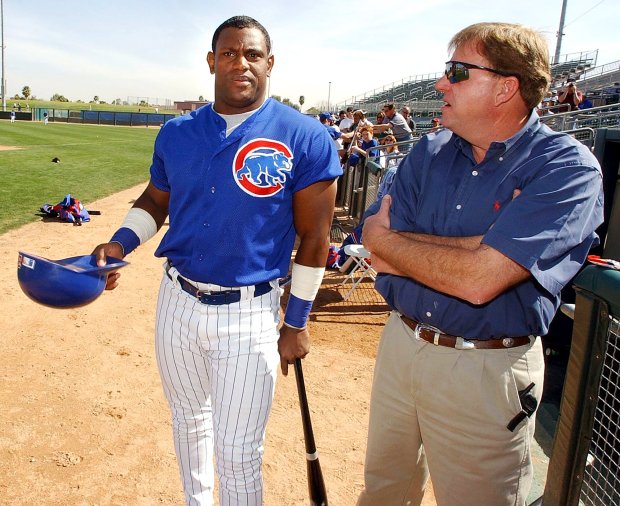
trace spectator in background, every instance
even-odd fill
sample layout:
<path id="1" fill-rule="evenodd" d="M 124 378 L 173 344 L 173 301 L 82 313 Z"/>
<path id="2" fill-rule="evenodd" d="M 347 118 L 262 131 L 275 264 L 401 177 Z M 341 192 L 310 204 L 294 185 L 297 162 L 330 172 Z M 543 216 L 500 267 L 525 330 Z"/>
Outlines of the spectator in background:
<path id="1" fill-rule="evenodd" d="M 349 165 L 352 166 L 356 165 L 361 159 L 366 157 L 366 152 L 370 149 L 369 155 L 375 160 L 379 155 L 379 149 L 372 150 L 371 148 L 378 146 L 379 144 L 378 140 L 373 137 L 373 125 L 364 125 L 359 128 L 360 141 L 352 146 L 349 161 Z"/>
<path id="2" fill-rule="evenodd" d="M 10 117 L 10 122 L 13 123 L 15 122 L 16 116 L 16 112 L 13 110 L 11 110 Z"/>
<path id="3" fill-rule="evenodd" d="M 383 110 L 386 116 L 386 119 L 382 125 L 374 125 L 374 133 L 379 133 L 391 129 L 398 142 L 413 141 L 413 134 L 404 117 L 396 111 L 395 103 L 389 103 L 384 106 Z M 401 146 L 401 152 L 405 153 L 409 152 L 411 148 L 411 144 L 406 144 Z"/>
<path id="4" fill-rule="evenodd" d="M 409 127 L 414 135 L 415 135 L 416 131 L 416 124 L 411 115 L 411 111 L 409 106 L 403 106 L 401 110 L 401 114 L 405 119 Z"/>
<path id="5" fill-rule="evenodd" d="M 319 120 L 326 128 L 330 136 L 334 142 L 335 147 L 338 152 L 339 156 L 342 156 L 344 153 L 343 141 L 350 141 L 354 134 L 352 132 L 348 133 L 342 133 L 339 128 L 339 127 L 334 124 L 334 119 L 333 115 L 329 112 L 324 112 L 318 115 Z"/>
<path id="6" fill-rule="evenodd" d="M 584 94 L 583 93 L 582 100 L 578 107 L 580 110 L 592 108 L 593 104 L 591 100 Z"/>
<path id="7" fill-rule="evenodd" d="M 436 117 L 432 119 L 431 123 L 431 127 L 430 132 L 434 132 L 438 130 L 442 127 L 440 118 Z"/>
<path id="8" fill-rule="evenodd" d="M 395 137 L 390 134 L 385 137 L 379 141 L 379 144 L 386 147 L 381 150 L 383 154 L 381 156 L 381 164 L 384 168 L 388 169 L 398 165 L 402 159 L 400 156 L 399 146 L 395 145 L 397 141 Z"/>
<path id="9" fill-rule="evenodd" d="M 380 125 L 384 123 L 386 117 L 384 112 L 383 111 L 379 111 L 376 116 L 376 120 L 375 125 Z M 388 130 L 378 133 L 375 136 L 376 139 L 380 141 L 386 136 L 392 134 L 392 132 L 389 128 Z"/>
<path id="10" fill-rule="evenodd" d="M 353 114 L 353 110 L 351 107 L 347 107 L 344 117 L 340 121 L 339 125 L 340 131 L 344 133 L 352 131 L 352 126 L 354 122 Z"/>
<path id="11" fill-rule="evenodd" d="M 388 193 L 393 181 L 400 163 L 403 159 L 399 151 L 398 146 L 394 145 L 397 141 L 393 135 L 388 135 L 379 143 L 382 145 L 386 145 L 387 147 L 382 149 L 381 164 L 385 170 L 378 188 L 376 201 L 377 205 L 377 210 L 384 195 Z M 374 214 L 375 211 L 369 214 Z"/>
<path id="12" fill-rule="evenodd" d="M 344 146 L 345 153 L 341 159 L 341 161 L 343 164 L 347 162 L 347 155 L 351 153 L 351 144 L 352 142 L 360 139 L 360 130 L 362 126 L 371 126 L 372 128 L 372 123 L 365 118 L 366 111 L 359 109 L 351 113 L 353 119 L 353 123 L 348 127 L 347 132 L 355 134 L 357 136 L 343 142 Z M 347 118 L 348 116 L 350 108 L 347 108 Z"/>
<path id="13" fill-rule="evenodd" d="M 346 113 L 344 110 L 340 110 L 338 119 L 335 121 L 335 125 L 339 127 L 340 129 L 340 124 L 342 120 L 346 117 Z"/>
<path id="14" fill-rule="evenodd" d="M 351 132 L 358 128 L 358 132 L 363 126 L 368 126 L 373 127 L 372 123 L 366 118 L 366 111 L 361 109 L 353 111 L 353 123 L 350 128 Z"/>
<path id="15" fill-rule="evenodd" d="M 573 79 L 569 79 L 566 86 L 558 96 L 558 103 L 566 106 L 560 109 L 559 112 L 565 112 L 578 110 L 578 107 L 581 102 L 583 98 L 582 92 L 578 90 L 576 84 Z"/>

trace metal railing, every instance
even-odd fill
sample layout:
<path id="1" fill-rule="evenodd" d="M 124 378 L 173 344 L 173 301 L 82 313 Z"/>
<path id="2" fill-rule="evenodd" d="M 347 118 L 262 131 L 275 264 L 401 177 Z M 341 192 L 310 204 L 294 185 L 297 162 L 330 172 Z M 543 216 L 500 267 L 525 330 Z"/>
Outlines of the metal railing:
<path id="1" fill-rule="evenodd" d="M 593 108 L 568 112 L 545 115 L 541 116 L 541 122 L 555 130 L 570 133 L 575 129 L 586 128 L 594 129 L 604 127 L 615 127 L 620 125 L 620 103 L 617 103 Z M 543 114 L 548 111 L 552 112 L 562 105 L 543 109 Z"/>
<path id="2" fill-rule="evenodd" d="M 337 204 L 344 209 L 349 217 L 354 218 L 359 222 L 367 208 L 376 201 L 379 186 L 386 170 L 388 159 L 403 159 L 407 153 L 387 154 L 382 154 L 378 157 L 372 156 L 370 152 L 383 151 L 390 147 L 414 146 L 419 140 L 419 136 L 412 140 L 377 146 L 367 150 L 359 162 L 354 166 L 344 165 L 342 178 L 339 184 L 340 189 Z M 381 162 L 385 161 L 385 167 Z"/>

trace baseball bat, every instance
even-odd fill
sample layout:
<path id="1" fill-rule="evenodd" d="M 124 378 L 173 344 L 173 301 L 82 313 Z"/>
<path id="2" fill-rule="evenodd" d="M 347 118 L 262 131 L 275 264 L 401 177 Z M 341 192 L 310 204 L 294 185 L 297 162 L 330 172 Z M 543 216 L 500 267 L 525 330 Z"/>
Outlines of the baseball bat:
<path id="1" fill-rule="evenodd" d="M 327 495 L 318 455 L 316 448 L 312 426 L 309 407 L 305 387 L 301 359 L 297 358 L 294 363 L 298 393 L 301 411 L 306 453 L 308 486 L 311 506 L 328 506 Z"/>

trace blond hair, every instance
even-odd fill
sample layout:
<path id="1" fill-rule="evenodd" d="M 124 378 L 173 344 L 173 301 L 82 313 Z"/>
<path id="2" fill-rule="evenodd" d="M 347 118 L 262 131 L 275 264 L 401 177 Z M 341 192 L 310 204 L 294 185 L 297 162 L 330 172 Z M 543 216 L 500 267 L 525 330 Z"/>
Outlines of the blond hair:
<path id="1" fill-rule="evenodd" d="M 474 44 L 479 53 L 488 60 L 492 68 L 507 74 L 516 76 L 519 80 L 521 97 L 529 109 L 533 109 L 541 101 L 549 86 L 551 79 L 549 60 L 549 52 L 547 43 L 541 34 L 530 28 L 517 24 L 492 22 L 474 24 L 462 30 L 455 35 L 450 42 L 449 47 L 451 51 L 466 44 Z"/>

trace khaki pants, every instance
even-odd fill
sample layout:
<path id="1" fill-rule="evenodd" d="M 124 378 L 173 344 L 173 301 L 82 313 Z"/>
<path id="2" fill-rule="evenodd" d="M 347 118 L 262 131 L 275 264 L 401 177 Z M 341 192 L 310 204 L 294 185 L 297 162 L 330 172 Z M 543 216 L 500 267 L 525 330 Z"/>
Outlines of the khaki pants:
<path id="1" fill-rule="evenodd" d="M 400 320 L 398 313 L 393 312 L 384 328 L 377 356 L 371 398 L 368 444 L 365 467 L 365 488 L 358 501 L 358 506 L 420 505 L 430 470 L 436 501 L 439 506 L 523 506 L 530 488 L 533 471 L 530 455 L 530 448 L 535 426 L 535 415 L 520 424 L 512 433 L 505 426 L 521 409 L 518 392 L 533 381 L 536 385 L 531 392 L 540 401 L 544 376 L 544 360 L 540 338 L 534 339 L 530 345 L 504 350 L 459 350 L 434 345 L 415 338 L 413 331 Z"/>

